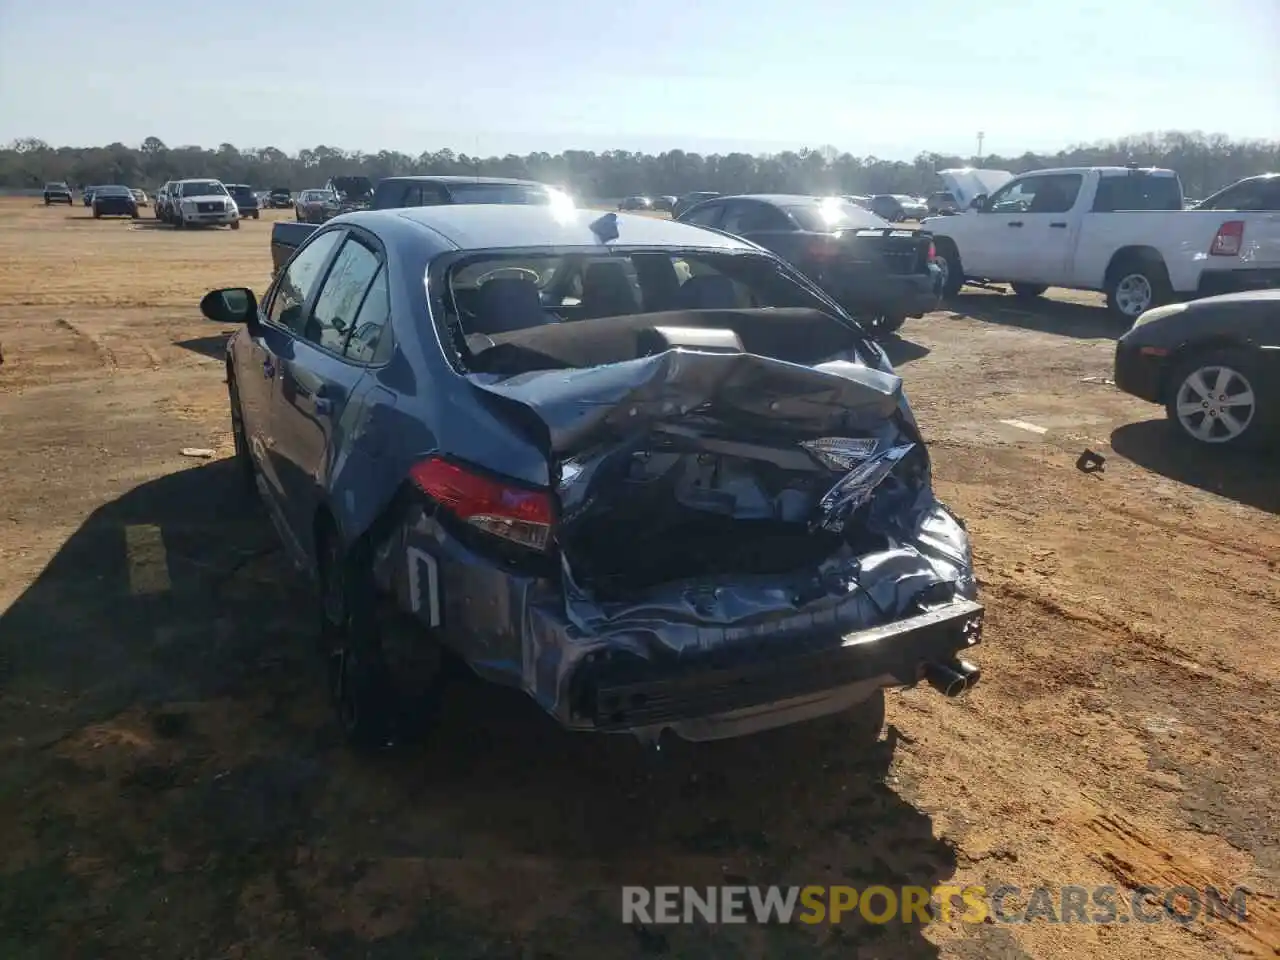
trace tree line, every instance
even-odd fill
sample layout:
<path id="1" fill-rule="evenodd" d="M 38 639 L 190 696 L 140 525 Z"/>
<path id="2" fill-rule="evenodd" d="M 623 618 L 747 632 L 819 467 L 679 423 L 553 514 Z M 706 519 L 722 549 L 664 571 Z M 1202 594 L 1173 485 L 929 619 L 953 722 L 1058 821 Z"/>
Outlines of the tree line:
<path id="1" fill-rule="evenodd" d="M 935 170 L 971 165 L 1021 172 L 1046 167 L 1135 163 L 1176 169 L 1188 196 L 1198 199 L 1245 176 L 1280 170 L 1280 141 L 1234 141 L 1223 135 L 1173 131 L 1128 137 L 1110 142 L 1073 146 L 1056 153 L 974 157 L 921 153 L 912 162 L 849 154 L 828 146 L 756 156 L 740 152 L 706 155 L 675 149 L 655 155 L 621 150 L 585 151 L 480 157 L 445 149 L 412 155 L 396 151 L 358 152 L 321 145 L 290 155 L 274 147 L 243 149 L 226 142 L 213 149 L 194 146 L 170 147 L 157 137 L 149 137 L 137 148 L 119 142 L 99 147 L 55 147 L 35 138 L 17 139 L 0 150 L 0 187 L 38 189 L 50 181 L 65 181 L 75 186 L 110 183 L 154 189 L 166 180 L 205 176 L 264 189 L 279 186 L 296 190 L 320 186 L 331 176 L 363 174 L 375 180 L 386 176 L 416 174 L 518 177 L 559 185 L 583 199 L 611 198 L 634 194 L 676 195 L 700 189 L 729 193 L 769 192 L 819 194 L 928 193 L 938 188 Z"/>

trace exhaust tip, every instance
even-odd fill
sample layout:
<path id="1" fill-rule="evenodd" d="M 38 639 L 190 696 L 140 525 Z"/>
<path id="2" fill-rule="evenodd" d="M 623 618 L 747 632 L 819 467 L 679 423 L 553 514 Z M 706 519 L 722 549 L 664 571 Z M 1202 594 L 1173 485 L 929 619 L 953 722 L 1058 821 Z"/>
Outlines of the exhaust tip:
<path id="1" fill-rule="evenodd" d="M 981 675 L 979 668 L 965 660 L 953 659 L 946 662 L 929 662 L 924 666 L 925 677 L 931 686 L 947 697 L 955 698 L 978 683 Z"/>

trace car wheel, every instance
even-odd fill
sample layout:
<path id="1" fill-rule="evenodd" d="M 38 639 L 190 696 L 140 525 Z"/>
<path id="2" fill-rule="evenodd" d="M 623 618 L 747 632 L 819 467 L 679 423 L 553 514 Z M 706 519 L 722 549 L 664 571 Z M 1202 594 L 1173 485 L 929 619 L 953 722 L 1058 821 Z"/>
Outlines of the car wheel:
<path id="1" fill-rule="evenodd" d="M 94 219 L 100 219 L 102 215 L 100 211 L 95 208 L 93 211 L 93 215 Z"/>
<path id="2" fill-rule="evenodd" d="M 1239 448 L 1252 445 L 1261 438 L 1269 425 L 1266 421 L 1280 405 L 1280 400 L 1273 396 L 1271 382 L 1263 378 L 1255 358 L 1244 350 L 1219 350 L 1177 365 L 1166 385 L 1166 411 L 1170 421 L 1177 425 L 1182 434 L 1196 441 L 1221 447 Z"/>
<path id="3" fill-rule="evenodd" d="M 375 750 L 420 738 L 436 716 L 445 673 L 442 647 L 428 631 L 395 610 L 389 601 L 379 596 L 373 580 L 371 552 L 363 539 L 344 554 L 337 532 L 331 522 L 321 523 L 317 541 L 320 639 L 327 662 L 329 693 L 339 725 L 353 748 Z"/>
<path id="4" fill-rule="evenodd" d="M 1039 297 L 1045 293 L 1048 288 L 1047 285 L 1022 283 L 1011 283 L 1010 285 L 1015 296 L 1020 299 L 1033 299 Z"/>
<path id="5" fill-rule="evenodd" d="M 254 211 L 252 215 L 253 219 L 257 220 L 260 218 L 260 214 L 258 211 Z"/>
<path id="6" fill-rule="evenodd" d="M 937 256 L 935 261 L 942 272 L 941 290 L 943 298 L 952 298 L 959 294 L 964 284 L 963 268 L 958 251 L 951 241 L 942 241 L 935 244 Z"/>
<path id="7" fill-rule="evenodd" d="M 1159 305 L 1168 298 L 1170 286 L 1166 269 L 1161 261 L 1150 260 L 1132 260 L 1119 263 L 1111 269 L 1106 286 L 1107 307 L 1118 317 L 1131 321 L 1135 320 L 1145 311 Z"/>
<path id="8" fill-rule="evenodd" d="M 46 206 L 50 206 L 52 202 L 52 201 L 46 198 L 44 202 L 45 207 Z"/>
<path id="9" fill-rule="evenodd" d="M 237 230 L 240 228 L 240 224 L 239 220 L 234 220 L 229 223 L 230 228 L 233 230 Z"/>
<path id="10" fill-rule="evenodd" d="M 248 441 L 243 417 L 243 413 L 235 377 L 228 366 L 228 376 L 227 381 L 229 410 L 231 421 L 235 464 L 244 492 L 251 495 L 257 495 L 256 469 Z"/>
<path id="11" fill-rule="evenodd" d="M 849 715 L 853 728 L 854 740 L 865 743 L 877 740 L 884 727 L 886 716 L 886 697 L 884 688 L 879 688 L 868 698 L 850 709 Z"/>

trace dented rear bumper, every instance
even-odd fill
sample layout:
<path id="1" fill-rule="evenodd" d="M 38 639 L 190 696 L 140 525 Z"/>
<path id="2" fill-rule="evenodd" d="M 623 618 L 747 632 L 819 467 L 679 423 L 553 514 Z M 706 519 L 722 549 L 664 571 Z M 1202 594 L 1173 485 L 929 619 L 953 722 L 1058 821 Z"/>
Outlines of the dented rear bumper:
<path id="1" fill-rule="evenodd" d="M 885 688 L 916 685 L 930 663 L 949 662 L 980 641 L 983 618 L 962 526 L 931 497 L 913 541 L 837 566 L 785 576 L 664 585 L 630 605 L 595 603 L 575 586 L 567 568 L 556 575 L 520 572 L 470 548 L 426 502 L 411 505 L 377 550 L 375 578 L 425 629 L 433 631 L 482 678 L 525 691 L 566 728 L 654 737 L 667 729 L 691 741 L 729 737 L 841 711 Z"/>

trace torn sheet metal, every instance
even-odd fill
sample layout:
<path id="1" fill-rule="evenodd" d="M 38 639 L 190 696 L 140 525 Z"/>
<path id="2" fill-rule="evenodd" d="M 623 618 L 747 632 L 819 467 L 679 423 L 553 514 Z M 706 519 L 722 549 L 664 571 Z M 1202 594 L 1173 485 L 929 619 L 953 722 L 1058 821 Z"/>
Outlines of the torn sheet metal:
<path id="1" fill-rule="evenodd" d="M 809 526 L 811 530 L 825 529 L 837 533 L 843 531 L 846 521 L 860 507 L 866 504 L 881 482 L 888 477 L 893 468 L 916 446 L 912 442 L 894 446 L 865 461 L 842 478 L 820 499 L 818 506 L 818 515 Z"/>
<path id="2" fill-rule="evenodd" d="M 532 410 L 547 428 L 550 453 L 562 457 L 648 428 L 656 423 L 691 416 L 758 435 L 763 431 L 818 437 L 874 424 L 892 415 L 901 406 L 901 379 L 896 375 L 845 360 L 809 367 L 750 354 L 705 353 L 675 349 L 650 357 L 582 369 L 537 371 L 504 378 L 487 374 L 472 374 L 467 377 L 480 390 L 518 403 Z"/>

